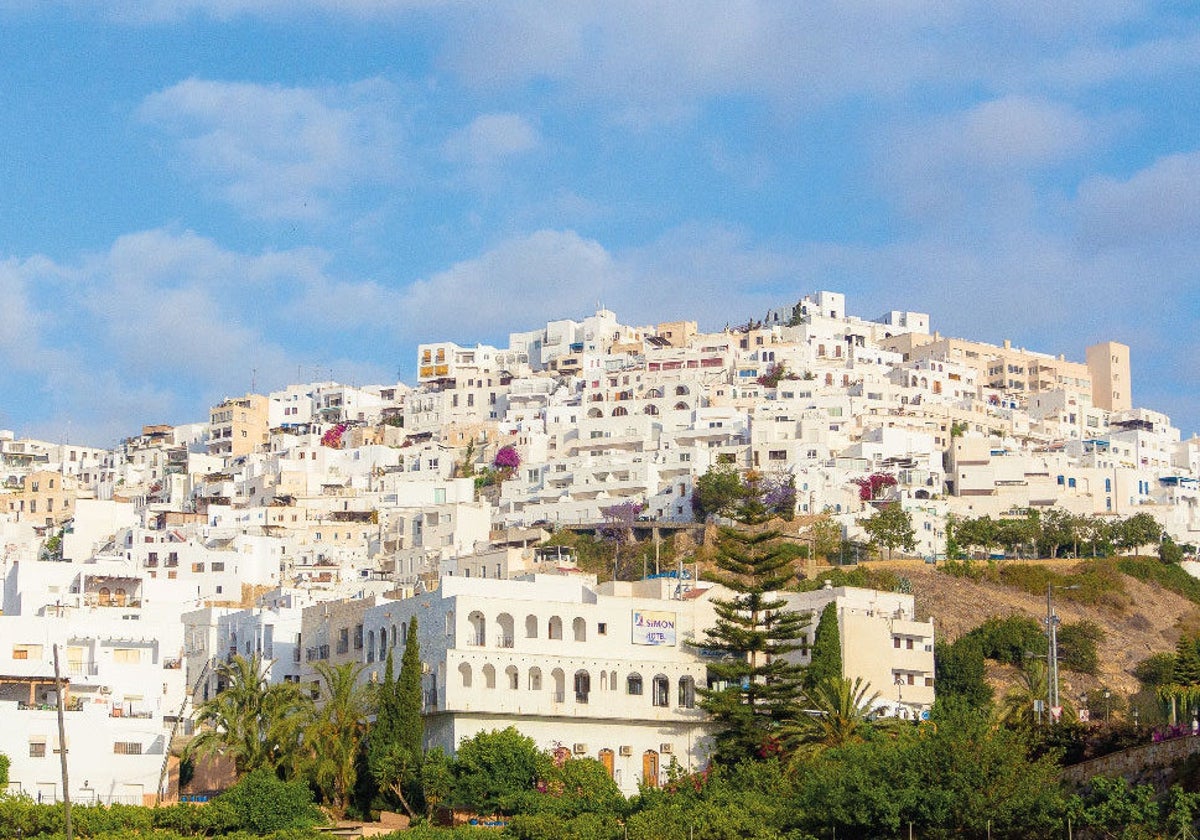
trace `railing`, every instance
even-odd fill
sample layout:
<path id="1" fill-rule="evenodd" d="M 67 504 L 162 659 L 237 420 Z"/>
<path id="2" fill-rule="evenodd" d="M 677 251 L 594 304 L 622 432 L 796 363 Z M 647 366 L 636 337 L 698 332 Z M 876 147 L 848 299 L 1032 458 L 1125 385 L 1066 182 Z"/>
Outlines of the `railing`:
<path id="1" fill-rule="evenodd" d="M 469 646 L 485 646 L 485 635 L 481 633 L 468 636 L 465 643 Z"/>
<path id="2" fill-rule="evenodd" d="M 514 638 L 510 636 L 501 637 L 498 641 L 498 646 L 501 648 L 510 648 L 514 647 Z"/>
<path id="3" fill-rule="evenodd" d="M 66 673 L 70 676 L 96 676 L 98 672 L 98 666 L 94 663 L 67 663 Z"/>
<path id="4" fill-rule="evenodd" d="M 172 658 L 163 660 L 163 666 L 164 670 L 179 670 L 182 666 L 182 661 L 177 658 Z"/>

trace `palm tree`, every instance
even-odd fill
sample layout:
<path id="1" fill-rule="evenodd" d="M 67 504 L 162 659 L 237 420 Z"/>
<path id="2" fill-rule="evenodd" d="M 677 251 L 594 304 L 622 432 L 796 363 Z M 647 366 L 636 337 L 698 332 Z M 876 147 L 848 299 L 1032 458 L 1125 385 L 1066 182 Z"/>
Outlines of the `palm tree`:
<path id="1" fill-rule="evenodd" d="M 262 767 L 277 770 L 289 762 L 296 749 L 298 734 L 297 725 L 306 702 L 293 683 L 269 683 L 265 663 L 256 655 L 249 659 L 239 656 L 218 666 L 217 675 L 225 687 L 197 709 L 196 722 L 203 730 L 187 747 L 188 756 L 221 755 L 232 759 L 238 776 Z"/>
<path id="2" fill-rule="evenodd" d="M 870 692 L 870 685 L 864 683 L 860 676 L 852 680 L 838 676 L 829 676 L 820 680 L 805 693 L 806 709 L 799 713 L 784 729 L 785 738 L 798 742 L 792 762 L 805 759 L 824 750 L 862 741 L 869 728 L 872 712 L 880 696 L 878 692 Z"/>
<path id="3" fill-rule="evenodd" d="M 374 692 L 371 686 L 359 684 L 358 679 L 364 667 L 361 663 L 345 663 L 335 668 L 322 661 L 315 666 L 320 680 L 320 695 L 304 726 L 304 766 L 315 786 L 319 789 L 337 818 L 345 814 L 356 784 L 359 753 L 374 706 Z"/>
<path id="4" fill-rule="evenodd" d="M 1038 659 L 1029 659 L 1021 673 L 1021 678 L 1017 685 L 1004 696 L 998 711 L 999 722 L 1010 728 L 1021 730 L 1030 730 L 1039 723 L 1039 716 L 1035 709 L 1035 701 L 1045 701 L 1048 696 L 1049 679 L 1045 662 Z M 1078 712 L 1064 695 L 1061 701 L 1063 705 L 1062 719 L 1076 719 Z M 1050 709 L 1044 709 L 1044 722 L 1050 723 Z"/>

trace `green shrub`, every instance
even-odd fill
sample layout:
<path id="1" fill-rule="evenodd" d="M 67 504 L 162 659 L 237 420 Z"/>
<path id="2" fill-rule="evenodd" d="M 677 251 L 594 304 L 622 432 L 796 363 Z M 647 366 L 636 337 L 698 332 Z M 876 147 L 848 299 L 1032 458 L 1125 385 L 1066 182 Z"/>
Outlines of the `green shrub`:
<path id="1" fill-rule="evenodd" d="M 1097 645 L 1104 640 L 1104 630 L 1097 624 L 1088 619 L 1077 623 L 1064 624 L 1059 628 L 1057 636 L 1059 648 L 1059 661 L 1062 667 L 1075 672 L 1096 676 L 1099 663 Z"/>
<path id="2" fill-rule="evenodd" d="M 313 801 L 311 792 L 306 784 L 301 781 L 283 782 L 271 770 L 263 768 L 248 773 L 235 785 L 214 801 L 229 809 L 236 815 L 238 826 L 259 835 L 291 829 L 307 829 L 324 820 Z"/>
<path id="3" fill-rule="evenodd" d="M 1004 618 L 991 617 L 984 622 L 963 637 L 977 640 L 980 650 L 985 658 L 1007 664 L 1019 666 L 1024 662 L 1027 653 L 1043 651 L 1046 646 L 1045 636 L 1039 622 L 1027 616 L 1012 615 Z"/>
<path id="4" fill-rule="evenodd" d="M 1138 663 L 1133 669 L 1134 676 L 1147 688 L 1168 685 L 1172 682 L 1176 659 L 1174 654 L 1166 652 L 1161 652 L 1152 655 Z"/>

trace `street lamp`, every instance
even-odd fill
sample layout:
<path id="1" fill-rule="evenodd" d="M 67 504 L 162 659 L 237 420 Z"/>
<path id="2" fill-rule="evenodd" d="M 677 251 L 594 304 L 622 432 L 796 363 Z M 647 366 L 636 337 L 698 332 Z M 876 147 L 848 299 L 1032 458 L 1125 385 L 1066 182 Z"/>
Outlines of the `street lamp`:
<path id="1" fill-rule="evenodd" d="M 1107 725 L 1110 721 L 1111 715 L 1111 705 L 1110 703 L 1111 693 L 1109 689 L 1105 688 L 1103 692 L 1103 696 L 1105 700 L 1105 721 Z"/>
<path id="2" fill-rule="evenodd" d="M 898 719 L 901 715 L 902 701 L 902 687 L 903 683 L 901 675 L 897 674 L 895 677 L 895 685 L 897 688 L 897 704 L 896 715 Z"/>
<path id="3" fill-rule="evenodd" d="M 1047 583 L 1047 613 L 1045 621 L 1047 626 L 1048 644 L 1047 662 L 1048 666 L 1048 677 L 1047 698 L 1050 706 L 1051 720 L 1055 719 L 1056 711 L 1059 707 L 1057 628 L 1060 622 L 1053 606 L 1052 595 L 1054 589 L 1078 589 L 1079 585 L 1057 586 Z"/>

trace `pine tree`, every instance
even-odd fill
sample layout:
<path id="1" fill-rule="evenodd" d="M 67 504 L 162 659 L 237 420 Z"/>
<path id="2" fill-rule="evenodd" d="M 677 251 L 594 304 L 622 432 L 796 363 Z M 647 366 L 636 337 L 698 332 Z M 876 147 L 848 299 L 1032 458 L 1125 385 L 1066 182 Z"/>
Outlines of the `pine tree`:
<path id="1" fill-rule="evenodd" d="M 816 629 L 810 662 L 804 674 L 804 686 L 806 691 L 811 691 L 823 681 L 841 679 L 843 675 L 843 664 L 840 645 L 840 638 L 836 602 L 832 601 L 822 610 Z"/>
<path id="2" fill-rule="evenodd" d="M 798 649 L 808 621 L 804 616 L 786 608 L 786 601 L 771 594 L 783 588 L 794 575 L 778 531 L 745 531 L 721 528 L 716 564 L 720 571 L 708 577 L 736 593 L 732 599 L 713 599 L 717 619 L 714 627 L 706 631 L 702 647 L 721 656 L 708 664 L 710 688 L 701 691 L 701 704 L 715 720 L 717 760 L 731 763 L 770 750 L 778 741 L 779 725 L 791 715 L 799 694 L 803 668 L 788 661 L 785 655 Z"/>

